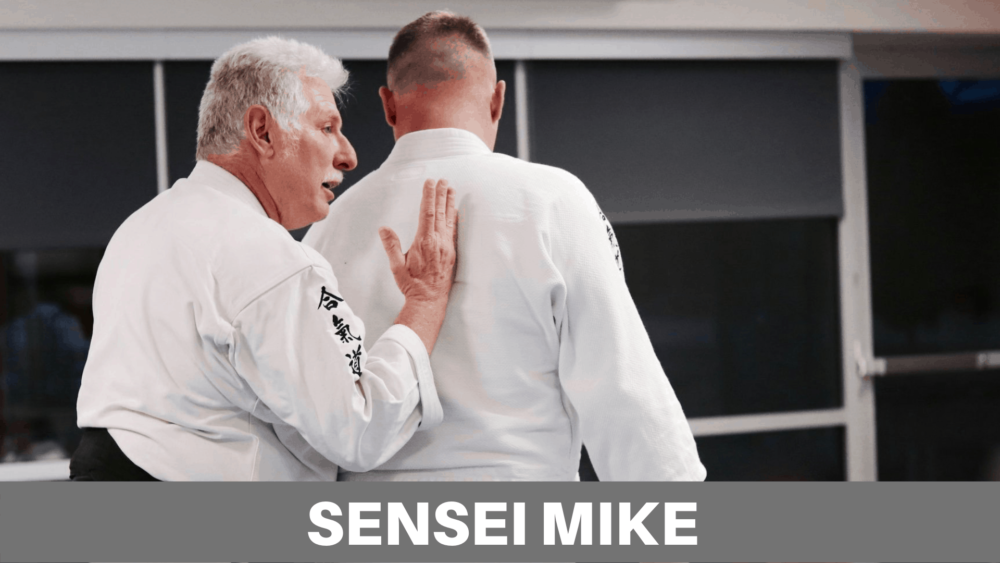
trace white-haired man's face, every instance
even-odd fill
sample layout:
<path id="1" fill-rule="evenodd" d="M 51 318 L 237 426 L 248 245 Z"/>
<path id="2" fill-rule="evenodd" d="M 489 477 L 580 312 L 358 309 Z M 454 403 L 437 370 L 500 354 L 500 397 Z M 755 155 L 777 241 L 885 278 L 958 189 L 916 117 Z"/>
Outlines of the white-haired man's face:
<path id="1" fill-rule="evenodd" d="M 343 172 L 354 169 L 358 161 L 353 147 L 341 131 L 342 120 L 330 88 L 322 79 L 301 75 L 303 88 L 310 105 L 309 109 L 299 116 L 298 126 L 287 129 L 275 127 L 272 140 L 276 155 L 264 169 L 264 183 L 277 208 L 279 222 L 288 229 L 302 228 L 327 216 L 329 209 L 328 203 L 334 198 L 333 188 L 343 180 Z"/>

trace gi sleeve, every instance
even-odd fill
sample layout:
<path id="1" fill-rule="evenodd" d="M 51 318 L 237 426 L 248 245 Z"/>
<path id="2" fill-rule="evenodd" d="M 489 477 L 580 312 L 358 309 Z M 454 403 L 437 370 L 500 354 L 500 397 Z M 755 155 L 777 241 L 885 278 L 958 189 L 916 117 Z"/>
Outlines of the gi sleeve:
<path id="1" fill-rule="evenodd" d="M 385 462 L 411 438 L 415 431 L 438 425 L 443 417 L 425 346 L 415 332 L 403 325 L 393 325 L 366 351 L 363 345 L 364 325 L 338 293 L 337 282 L 331 271 L 310 266 L 273 287 L 243 308 L 233 321 L 234 339 L 230 360 L 260 400 L 253 414 L 269 422 L 277 420 L 295 429 L 309 445 L 327 459 L 351 471 L 367 471 Z M 302 459 L 310 452 L 292 452 Z"/>
<path id="2" fill-rule="evenodd" d="M 560 340 L 559 373 L 561 384 L 579 419 L 582 437 L 598 477 L 603 480 L 703 480 L 707 473 L 700 461 L 693 436 L 680 404 L 659 362 L 625 282 L 621 257 L 613 229 L 586 188 L 580 183 L 577 189 L 556 201 L 549 228 L 553 263 L 562 277 L 563 285 L 553 296 L 554 317 Z"/>

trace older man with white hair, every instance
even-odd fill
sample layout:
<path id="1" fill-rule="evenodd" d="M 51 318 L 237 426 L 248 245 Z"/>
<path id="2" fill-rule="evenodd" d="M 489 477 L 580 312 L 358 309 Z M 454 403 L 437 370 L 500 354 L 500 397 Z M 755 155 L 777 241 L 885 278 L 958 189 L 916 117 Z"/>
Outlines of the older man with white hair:
<path id="1" fill-rule="evenodd" d="M 406 211 L 420 198 L 419 179 L 426 175 L 447 177 L 455 187 L 463 218 L 459 246 L 462 257 L 439 344 L 430 359 L 447 419 L 439 427 L 416 436 L 375 472 L 359 473 L 345 467 L 340 477 L 351 480 L 574 480 L 584 443 L 601 480 L 702 480 L 706 474 L 684 413 L 659 363 L 627 287 L 613 230 L 587 188 L 570 172 L 493 153 L 506 85 L 498 82 L 487 36 L 471 19 L 441 11 L 422 16 L 399 31 L 389 50 L 387 84 L 380 91 L 387 121 L 394 131 L 396 146 L 381 167 L 351 188 L 332 206 L 329 217 L 313 226 L 304 240 L 335 264 L 344 266 L 341 290 L 375 331 L 390 325 L 399 299 L 386 275 L 380 249 L 364 236 L 368 223 L 387 224 L 406 237 L 419 228 Z"/>
<path id="2" fill-rule="evenodd" d="M 94 293 L 95 332 L 78 399 L 78 423 L 86 432 L 70 466 L 73 480 L 334 480 L 338 465 L 360 472 L 383 463 L 417 431 L 432 428 L 443 420 L 428 358 L 442 323 L 453 276 L 456 215 L 452 189 L 444 182 L 425 182 L 420 203 L 420 226 L 410 251 L 403 255 L 396 234 L 387 228 L 379 231 L 390 269 L 405 300 L 393 324 L 372 336 L 341 295 L 331 266 L 315 251 L 295 241 L 288 232 L 325 217 L 334 186 L 357 164 L 354 150 L 343 134 L 334 95 L 348 77 L 340 62 L 314 47 L 289 40 L 266 38 L 236 46 L 216 60 L 200 107 L 197 163 L 192 173 L 129 217 L 111 239 L 98 272 Z"/>

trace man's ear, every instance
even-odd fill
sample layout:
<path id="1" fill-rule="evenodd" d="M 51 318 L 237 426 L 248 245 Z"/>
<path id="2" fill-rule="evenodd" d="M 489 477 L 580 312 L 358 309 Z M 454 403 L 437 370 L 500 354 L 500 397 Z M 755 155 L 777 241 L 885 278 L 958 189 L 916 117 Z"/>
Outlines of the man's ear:
<path id="1" fill-rule="evenodd" d="M 267 109 L 260 105 L 253 105 L 247 109 L 244 115 L 244 135 L 247 140 L 260 157 L 265 157 L 273 155 L 275 151 L 271 137 L 276 123 Z"/>
<path id="2" fill-rule="evenodd" d="M 382 101 L 384 111 L 387 124 L 391 127 L 395 127 L 397 122 L 396 103 L 393 92 L 386 87 L 383 86 L 379 88 L 379 95 Z"/>
<path id="3" fill-rule="evenodd" d="M 497 82 L 492 95 L 490 107 L 491 119 L 494 124 L 498 123 L 501 116 L 504 103 L 506 86 L 505 81 L 501 80 Z"/>

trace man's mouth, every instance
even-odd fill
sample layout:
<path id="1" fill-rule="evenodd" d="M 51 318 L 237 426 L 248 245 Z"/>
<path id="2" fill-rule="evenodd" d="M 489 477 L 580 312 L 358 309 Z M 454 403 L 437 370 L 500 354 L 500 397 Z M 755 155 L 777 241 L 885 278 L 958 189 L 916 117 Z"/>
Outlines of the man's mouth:
<path id="1" fill-rule="evenodd" d="M 337 179 L 329 179 L 323 182 L 321 185 L 323 189 L 329 191 L 329 196 L 328 201 L 331 201 L 335 197 L 334 188 L 342 182 L 342 177 Z"/>
<path id="2" fill-rule="evenodd" d="M 344 176 L 335 176 L 326 178 L 322 183 L 322 187 L 332 191 L 337 186 L 342 182 Z"/>

